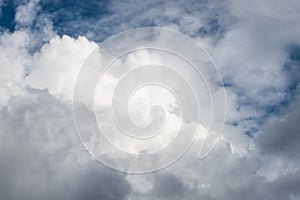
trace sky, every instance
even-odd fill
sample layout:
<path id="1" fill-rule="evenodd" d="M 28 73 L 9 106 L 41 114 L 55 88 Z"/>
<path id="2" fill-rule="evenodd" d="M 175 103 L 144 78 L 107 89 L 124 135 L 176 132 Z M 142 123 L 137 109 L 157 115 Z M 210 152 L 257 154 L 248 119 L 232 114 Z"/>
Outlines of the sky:
<path id="1" fill-rule="evenodd" d="M 243 1 L 233 0 L 135 1 L 131 0 L 109 1 L 18 0 L 14 1 L 0 0 L 0 138 L 0 199 L 9 200 L 62 199 L 66 200 L 125 199 L 184 199 L 225 200 L 251 199 L 300 200 L 300 89 L 300 1 L 292 0 L 257 0 Z M 149 60 L 159 62 L 163 60 L 182 72 L 193 85 L 197 96 L 205 96 L 203 82 L 191 71 L 175 58 L 147 50 L 119 59 L 104 78 L 104 87 L 98 90 L 97 120 L 112 132 L 112 143 L 131 152 L 148 151 L 172 139 L 174 129 L 181 124 L 183 133 L 188 134 L 191 128 L 198 127 L 200 136 L 179 160 L 167 167 L 154 172 L 138 174 L 122 172 L 104 165 L 96 157 L 113 159 L 115 164 L 125 160 L 125 167 L 143 169 L 161 162 L 160 158 L 153 158 L 153 162 L 130 162 L 117 152 L 112 153 L 102 145 L 95 132 L 95 127 L 88 122 L 92 106 L 85 100 L 90 91 L 83 86 L 77 87 L 82 69 L 87 64 L 105 63 L 105 52 L 113 49 L 111 57 L 127 48 L 138 45 L 130 43 L 136 37 L 129 37 L 128 41 L 121 37 L 107 43 L 107 39 L 121 32 L 144 27 L 159 27 L 172 32 L 172 37 L 153 39 L 152 44 L 180 50 L 188 53 L 189 58 L 195 61 L 204 54 L 185 47 L 189 42 L 182 42 L 175 32 L 184 34 L 203 47 L 209 53 L 222 77 L 222 84 L 215 79 L 215 72 L 208 68 L 205 55 L 202 69 L 210 87 L 216 108 L 215 115 L 221 124 L 224 99 L 220 92 L 226 90 L 226 116 L 221 136 L 211 152 L 203 159 L 198 159 L 197 154 L 207 132 L 208 100 L 203 97 L 199 105 L 204 115 L 196 124 L 191 118 L 193 112 L 192 101 L 181 106 L 189 111 L 181 116 L 176 101 L 172 94 L 153 87 L 140 91 L 127 106 L 132 119 L 142 126 L 151 121 L 148 115 L 161 117 L 159 110 L 152 115 L 151 107 L 158 102 L 167 108 L 165 129 L 172 134 L 146 143 L 126 143 L 118 138 L 107 109 L 112 91 L 121 78 L 121 74 L 135 64 L 140 65 L 147 64 Z M 149 73 L 149 77 L 175 85 L 175 93 L 184 86 L 176 76 L 166 79 L 173 73 L 162 70 Z M 79 115 L 84 132 L 81 139 L 73 117 Z M 79 89 L 79 104 L 85 106 L 74 109 L 74 99 Z M 183 91 L 184 97 L 190 97 L 187 85 Z M 89 71 L 89 80 L 96 80 L 93 71 Z M 120 103 L 125 92 L 119 94 L 115 101 Z M 128 84 L 121 84 L 119 91 L 126 91 Z M 133 80 L 142 81 L 148 77 L 144 75 Z M 162 158 L 171 159 L 171 153 Z M 180 139 L 185 143 L 187 136 Z"/>

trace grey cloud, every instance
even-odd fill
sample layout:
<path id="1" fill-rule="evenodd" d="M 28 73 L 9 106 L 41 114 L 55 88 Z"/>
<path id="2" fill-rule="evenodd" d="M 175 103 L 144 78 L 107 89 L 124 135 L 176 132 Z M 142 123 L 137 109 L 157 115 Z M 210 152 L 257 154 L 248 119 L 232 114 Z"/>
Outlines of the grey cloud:
<path id="1" fill-rule="evenodd" d="M 275 120 L 267 126 L 265 133 L 258 136 L 257 141 L 258 145 L 264 153 L 277 154 L 282 154 L 286 156 L 296 156 L 300 158 L 300 154 L 299 150 L 300 146 L 300 123 L 299 125 L 300 119 L 300 101 L 297 99 L 295 103 L 291 105 L 290 109 L 291 111 L 280 119 Z"/>
<path id="2" fill-rule="evenodd" d="M 284 199 L 288 199 L 292 196 L 299 197 L 299 181 L 300 171 L 288 171 L 284 174 L 282 174 L 273 180 L 268 180 L 257 173 L 263 165 L 263 161 L 260 156 L 250 153 L 245 157 L 241 157 L 229 151 L 228 143 L 220 142 L 212 153 L 207 159 L 200 161 L 195 158 L 190 158 L 190 162 L 185 162 L 182 167 L 179 163 L 171 167 L 172 169 L 160 173 L 161 179 L 157 179 L 160 183 L 154 183 L 154 188 L 162 188 L 167 192 L 162 192 L 158 189 L 152 190 L 153 193 L 148 193 L 148 199 L 152 199 L 153 196 L 168 199 L 175 199 L 171 194 L 179 193 L 175 196 L 181 199 L 203 199 L 207 200 L 212 199 L 220 199 L 225 200 L 240 199 L 251 200 L 255 199 L 259 200 L 270 199 L 279 200 Z M 164 173 L 168 178 L 163 177 Z M 171 189 L 173 184 L 173 185 L 174 190 Z"/>
<path id="3" fill-rule="evenodd" d="M 295 67 L 289 68 L 285 66 L 289 60 L 290 52 L 285 50 L 292 44 L 299 44 L 299 20 L 299 12 L 297 12 L 300 6 L 298 2 L 294 1 L 252 1 L 248 3 L 232 0 L 226 4 L 230 14 L 234 19 L 234 23 L 231 25 L 217 45 L 208 47 L 213 57 L 221 69 L 227 88 L 229 101 L 231 105 L 229 108 L 227 122 L 232 125 L 231 130 L 236 128 L 238 133 L 242 132 L 252 136 L 261 132 L 267 121 L 274 116 L 278 116 L 286 107 L 292 98 L 287 97 L 294 95 L 290 89 L 292 76 L 291 73 L 295 74 Z M 234 132 L 225 130 L 225 135 L 239 143 Z"/>
<path id="4" fill-rule="evenodd" d="M 85 152 L 76 138 L 72 136 L 75 132 L 71 116 L 70 105 L 61 102 L 53 97 L 45 90 L 30 90 L 27 95 L 13 98 L 0 112 L 0 158 L 1 156 L 0 171 L 1 199 L 5 200 L 18 199 L 30 200 L 39 199 L 68 199 L 72 200 L 95 199 L 123 199 L 130 193 L 130 185 L 126 180 L 124 175 L 104 167 L 95 161 L 90 159 L 87 152 Z"/>
<path id="5" fill-rule="evenodd" d="M 158 199 L 181 199 L 185 196 L 184 191 L 185 193 L 184 187 L 181 182 L 175 175 L 166 173 L 158 173 L 154 175 L 154 187 L 152 190 L 152 195 Z"/>

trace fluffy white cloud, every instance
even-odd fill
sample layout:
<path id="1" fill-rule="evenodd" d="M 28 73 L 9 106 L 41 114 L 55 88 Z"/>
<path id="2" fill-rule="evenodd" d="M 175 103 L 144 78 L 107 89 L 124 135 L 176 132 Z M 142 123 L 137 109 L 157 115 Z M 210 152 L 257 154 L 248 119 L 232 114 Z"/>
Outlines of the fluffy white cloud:
<path id="1" fill-rule="evenodd" d="M 26 84 L 34 88 L 48 89 L 51 94 L 57 95 L 67 99 L 71 100 L 73 95 L 73 90 L 75 86 L 75 81 L 81 67 L 83 63 L 89 54 L 95 49 L 97 45 L 93 42 L 89 42 L 85 37 L 80 37 L 77 39 L 70 38 L 69 36 L 63 36 L 61 39 L 58 35 L 49 41 L 49 44 L 45 44 L 38 53 L 34 55 L 31 61 L 32 63 L 30 67 L 31 72 L 26 78 Z"/>

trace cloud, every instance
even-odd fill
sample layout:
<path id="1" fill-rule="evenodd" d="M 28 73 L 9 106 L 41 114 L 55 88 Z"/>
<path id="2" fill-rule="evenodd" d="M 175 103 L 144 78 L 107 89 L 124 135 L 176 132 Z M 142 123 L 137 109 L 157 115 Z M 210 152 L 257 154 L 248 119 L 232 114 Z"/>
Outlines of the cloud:
<path id="1" fill-rule="evenodd" d="M 128 3 L 123 1 L 103 3 L 99 2 L 71 4 L 58 1 L 54 3 L 46 1 L 41 2 L 29 1 L 29 4 L 20 4 L 16 11 L 17 30 L 12 33 L 1 32 L 0 41 L 1 84 L 0 101 L 0 153 L 1 157 L 0 170 L 0 195 L 4 200 L 17 199 L 169 199 L 296 199 L 300 197 L 299 146 L 298 122 L 299 118 L 299 60 L 297 54 L 299 43 L 299 4 L 295 1 L 251 1 L 246 3 L 238 1 L 191 2 L 177 3 L 164 1 Z M 161 26 L 173 28 L 192 36 L 207 48 L 221 68 L 228 91 L 228 117 L 223 136 L 210 156 L 203 161 L 196 158 L 201 142 L 201 137 L 188 153 L 172 166 L 155 174 L 137 175 L 122 174 L 104 167 L 89 157 L 75 137 L 70 101 L 72 97 L 74 82 L 83 61 L 96 46 L 93 41 L 99 42 L 114 33 L 140 26 Z M 116 78 L 112 76 L 107 87 L 109 91 Z M 147 102 L 147 94 L 142 98 L 142 103 Z"/>
<path id="2" fill-rule="evenodd" d="M 184 193 L 184 189 L 181 182 L 176 176 L 172 174 L 162 173 L 163 174 L 158 174 L 154 175 L 154 186 L 152 190 L 153 196 L 158 199 L 180 199 L 184 198 L 185 194 Z"/>
<path id="3" fill-rule="evenodd" d="M 55 28 L 59 35 L 67 34 L 73 37 L 77 37 L 83 35 L 92 40 L 99 42 L 114 34 L 133 28 L 155 26 L 172 28 L 183 32 L 189 35 L 205 36 L 214 40 L 220 39 L 227 28 L 231 23 L 231 19 L 227 12 L 225 5 L 226 1 L 219 0 L 212 2 L 191 0 L 183 2 L 177 2 L 156 0 L 150 2 L 128 1 L 90 1 L 88 5 L 78 1 L 74 3 L 70 3 L 63 1 L 41 1 L 40 6 L 42 11 L 39 16 L 42 18 L 47 18 L 53 21 Z"/>
<path id="4" fill-rule="evenodd" d="M 280 118 L 277 118 L 268 123 L 265 128 L 265 132 L 256 138 L 259 151 L 265 161 L 262 166 L 259 172 L 260 174 L 269 180 L 280 180 L 281 178 L 286 179 L 286 177 L 293 179 L 290 174 L 294 174 L 295 177 L 299 176 L 299 163 L 300 159 L 299 148 L 299 118 L 300 114 L 299 109 L 299 95 L 294 102 L 290 105 L 287 113 Z"/>
<path id="5" fill-rule="evenodd" d="M 246 4 L 238 1 L 231 1 L 228 5 L 230 12 L 236 20 L 231 29 L 226 32 L 226 36 L 219 43 L 218 48 L 212 48 L 214 56 L 221 64 L 222 70 L 225 80 L 229 85 L 229 90 L 233 90 L 238 96 L 238 104 L 241 111 L 245 110 L 250 116 L 259 120 L 266 115 L 269 110 L 275 110 L 285 99 L 288 91 L 286 90 L 290 77 L 286 75 L 286 71 L 283 66 L 287 59 L 288 52 L 285 50 L 292 44 L 299 44 L 299 21 L 295 20 L 299 18 L 297 10 L 300 6 L 297 2 L 293 1 L 283 3 L 279 1 L 266 1 L 258 2 L 252 1 Z M 252 111 L 246 111 L 247 107 Z"/>
<path id="6" fill-rule="evenodd" d="M 78 139 L 73 135 L 75 134 L 71 115 L 70 105 L 59 101 L 49 94 L 47 90 L 38 90 L 30 89 L 27 94 L 21 97 L 12 98 L 6 106 L 0 110 L 0 124 L 1 130 L 0 135 L 1 141 L 0 150 L 1 160 L 0 169 L 1 179 L 0 183 L 1 187 L 1 197 L 4 199 L 60 199 L 124 199 L 130 191 L 130 187 L 123 174 L 118 173 L 102 166 L 89 158 L 79 143 Z"/>
<path id="7" fill-rule="evenodd" d="M 87 57 L 97 46 L 95 43 L 89 41 L 84 37 L 80 37 L 76 39 L 71 38 L 68 36 L 64 36 L 60 38 L 59 36 L 55 36 L 46 44 L 41 48 L 40 52 L 37 52 L 33 57 L 31 61 L 32 63 L 30 66 L 30 74 L 26 78 L 26 84 L 27 84 L 34 88 L 44 89 L 47 88 L 51 94 L 60 96 L 66 99 L 71 100 L 73 95 L 73 90 L 75 86 L 75 81 L 81 67 L 81 66 Z"/>
<path id="8" fill-rule="evenodd" d="M 261 148 L 262 152 L 272 154 L 285 156 L 289 157 L 290 156 L 294 157 L 299 158 L 299 153 L 297 150 L 299 147 L 300 136 L 299 131 L 300 127 L 299 125 L 300 115 L 299 104 L 300 106 L 299 96 L 290 106 L 289 111 L 286 115 L 279 119 L 274 120 L 267 125 L 265 133 L 258 136 L 257 141 L 258 146 Z"/>
<path id="9" fill-rule="evenodd" d="M 37 5 L 39 1 L 40 0 L 30 0 L 32 1 L 28 1 L 26 4 L 20 5 L 18 6 L 16 11 L 15 20 L 20 26 L 20 24 L 23 26 L 28 26 L 32 24 L 36 16 L 36 14 L 39 8 Z"/>
<path id="10" fill-rule="evenodd" d="M 11 96 L 17 95 L 22 92 L 23 82 L 24 77 L 26 74 L 26 69 L 30 62 L 30 57 L 27 52 L 26 48 L 29 41 L 27 32 L 17 31 L 11 34 L 5 33 L 0 36 L 0 53 L 1 71 L 0 82 L 1 85 L 0 98 L 1 96 L 0 105 L 1 108 L 8 101 Z"/>

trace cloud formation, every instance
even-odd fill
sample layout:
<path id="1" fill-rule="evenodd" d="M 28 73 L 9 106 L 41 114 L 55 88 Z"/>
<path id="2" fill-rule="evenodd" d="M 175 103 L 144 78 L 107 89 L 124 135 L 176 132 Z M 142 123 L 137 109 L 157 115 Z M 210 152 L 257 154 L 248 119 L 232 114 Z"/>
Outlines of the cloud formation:
<path id="1" fill-rule="evenodd" d="M 130 185 L 125 179 L 123 174 L 117 173 L 98 164 L 89 158 L 85 151 L 81 147 L 79 141 L 75 138 L 70 106 L 56 99 L 49 94 L 47 90 L 41 90 L 29 89 L 27 94 L 21 97 L 12 98 L 8 104 L 1 110 L 0 119 L 1 134 L 0 135 L 1 140 L 0 153 L 1 157 L 0 172 L 2 178 L 0 182 L 1 188 L 1 198 L 6 199 L 110 199 L 124 199 L 130 191 Z"/>
<path id="2" fill-rule="evenodd" d="M 61 1 L 29 1 L 17 3 L 15 19 L 15 32 L 10 32 L 1 27 L 0 46 L 0 60 L 1 66 L 0 89 L 0 191 L 1 199 L 7 200 L 16 199 L 188 199 L 300 199 L 299 140 L 299 72 L 300 60 L 298 51 L 300 44 L 299 3 L 295 1 L 258 1 L 242 2 L 234 1 L 191 1 L 183 3 L 156 1 L 135 3 L 124 1 L 102 3 L 95 0 L 86 4 L 79 1 L 73 4 Z M 189 35 L 206 47 L 219 65 L 224 78 L 228 96 L 228 115 L 224 130 L 224 135 L 210 156 L 200 161 L 195 157 L 201 142 L 201 137 L 185 156 L 172 166 L 153 174 L 139 175 L 123 174 L 104 167 L 90 157 L 78 141 L 72 120 L 71 103 L 75 80 L 83 61 L 96 48 L 96 44 L 114 33 L 141 26 L 159 26 L 173 28 Z"/>

